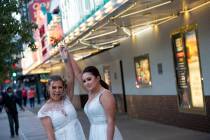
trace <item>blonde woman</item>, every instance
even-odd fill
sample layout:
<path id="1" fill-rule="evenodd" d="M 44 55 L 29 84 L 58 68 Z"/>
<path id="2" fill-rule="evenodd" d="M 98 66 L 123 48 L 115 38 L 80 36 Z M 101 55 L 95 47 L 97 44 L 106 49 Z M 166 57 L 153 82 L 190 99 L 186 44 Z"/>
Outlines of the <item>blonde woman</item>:
<path id="1" fill-rule="evenodd" d="M 63 80 L 60 76 L 56 75 L 54 75 L 49 78 L 48 85 L 49 95 L 49 99 L 38 112 L 38 116 L 40 119 L 47 133 L 48 139 L 49 140 L 85 140 L 85 137 L 80 123 L 77 117 L 77 114 L 75 109 L 71 102 L 72 96 L 73 96 L 74 86 L 74 76 L 71 65 L 68 52 L 66 48 L 61 48 L 60 51 L 62 59 L 63 59 L 67 75 L 67 89 Z"/>

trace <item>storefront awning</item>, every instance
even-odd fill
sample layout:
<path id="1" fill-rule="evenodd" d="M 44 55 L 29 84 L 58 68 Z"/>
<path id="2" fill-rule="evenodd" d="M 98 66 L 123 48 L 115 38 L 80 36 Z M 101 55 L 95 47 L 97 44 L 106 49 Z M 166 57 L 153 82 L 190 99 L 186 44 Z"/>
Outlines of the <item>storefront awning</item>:
<path id="1" fill-rule="evenodd" d="M 120 44 L 123 40 L 134 37 L 150 30 L 156 30 L 165 24 L 175 21 L 178 17 L 197 10 L 210 3 L 209 1 L 203 0 L 199 0 L 195 1 L 187 0 L 183 3 L 179 1 L 167 0 L 131 0 L 133 1 L 128 1 L 121 6 L 119 8 L 103 18 L 99 22 L 93 23 L 90 21 L 95 19 L 90 18 L 86 22 L 82 24 L 76 29 L 64 38 L 65 41 L 69 47 L 69 51 L 73 53 L 77 61 L 92 55 L 108 49 L 112 48 L 116 46 L 120 46 Z M 49 68 L 49 60 L 51 67 L 56 66 L 61 62 L 56 49 L 56 51 L 53 56 L 47 61 L 37 68 L 38 69 Z M 86 29 L 87 25 L 90 23 L 94 25 Z"/>

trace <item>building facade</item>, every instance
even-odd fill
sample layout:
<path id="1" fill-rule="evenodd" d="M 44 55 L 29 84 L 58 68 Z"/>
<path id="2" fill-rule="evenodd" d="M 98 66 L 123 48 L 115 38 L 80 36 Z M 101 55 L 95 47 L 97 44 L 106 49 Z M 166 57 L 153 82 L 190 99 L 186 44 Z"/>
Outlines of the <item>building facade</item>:
<path id="1" fill-rule="evenodd" d="M 80 55 L 78 63 L 83 68 L 89 65 L 97 66 L 101 73 L 104 80 L 110 85 L 110 89 L 116 98 L 117 106 L 119 112 L 125 112 L 130 116 L 135 118 L 148 120 L 171 125 L 209 132 L 210 125 L 210 106 L 209 102 L 210 88 L 210 68 L 208 64 L 210 50 L 209 48 L 210 42 L 209 38 L 210 34 L 209 25 L 210 18 L 208 13 L 210 9 L 210 2 L 206 0 L 192 1 L 168 1 L 164 0 L 158 1 L 149 1 L 143 0 L 137 1 L 131 0 L 124 3 L 108 14 L 104 14 L 111 9 L 109 4 L 106 8 L 107 0 L 102 7 L 102 11 L 99 7 L 100 12 L 96 11 L 97 14 L 85 18 L 77 23 L 79 25 L 69 30 L 65 29 L 65 42 L 67 43 L 72 54 L 76 55 Z M 78 108 L 82 108 L 87 99 L 87 93 L 84 93 L 76 83 L 74 103 Z M 51 71 L 51 74 L 61 73 L 64 78 L 62 65 L 61 68 L 55 71 Z M 66 16 L 65 27 L 70 17 Z M 113 0 L 111 3 L 119 2 Z M 50 56 L 50 60 L 55 59 Z M 112 9 L 115 6 L 111 5 Z"/>
<path id="2" fill-rule="evenodd" d="M 79 61 L 81 66 L 94 65 L 98 67 L 105 78 L 106 74 L 107 74 L 106 69 L 108 66 L 112 93 L 113 92 L 115 94 L 117 101 L 118 108 L 122 111 L 127 110 L 128 115 L 135 118 L 149 120 L 172 125 L 210 132 L 209 131 L 210 125 L 210 111 L 209 99 L 210 91 L 210 79 L 208 62 L 210 49 L 209 50 L 210 41 L 208 37 L 210 35 L 209 26 L 209 19 L 208 12 L 210 8 L 208 4 L 207 6 L 188 13 L 188 15 L 180 15 L 175 19 L 163 24 L 159 25 L 158 28 L 153 27 L 127 39 L 120 42 L 119 46 L 86 59 Z M 185 52 L 186 61 L 186 65 L 182 67 L 187 68 L 187 73 L 177 69 L 179 65 L 177 55 L 179 55 L 174 48 L 174 38 L 172 38 L 178 34 L 185 35 L 183 42 L 187 52 Z M 194 44 L 196 45 L 186 46 L 189 45 L 187 35 L 195 31 Z M 196 53 L 197 64 L 193 64 L 192 60 L 194 51 L 196 50 L 197 54 Z M 186 90 L 182 91 L 180 87 L 186 85 Z M 188 47 L 194 47 L 198 48 L 197 49 L 191 49 L 191 55 Z M 185 83 L 178 78 L 187 78 Z M 126 96 L 126 100 L 122 99 L 124 94 Z M 181 71 L 184 76 L 180 77 Z M 193 26 L 191 30 L 189 26 Z"/>

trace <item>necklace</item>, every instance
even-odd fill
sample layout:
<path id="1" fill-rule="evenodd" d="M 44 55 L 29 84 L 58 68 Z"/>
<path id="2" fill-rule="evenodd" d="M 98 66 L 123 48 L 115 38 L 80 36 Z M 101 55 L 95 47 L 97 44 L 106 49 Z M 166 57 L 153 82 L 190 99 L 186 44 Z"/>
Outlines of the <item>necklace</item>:
<path id="1" fill-rule="evenodd" d="M 47 102 L 47 106 L 45 111 L 60 111 L 66 118 L 67 114 L 64 108 L 64 100 L 59 101 L 57 102 L 50 100 L 51 101 Z"/>

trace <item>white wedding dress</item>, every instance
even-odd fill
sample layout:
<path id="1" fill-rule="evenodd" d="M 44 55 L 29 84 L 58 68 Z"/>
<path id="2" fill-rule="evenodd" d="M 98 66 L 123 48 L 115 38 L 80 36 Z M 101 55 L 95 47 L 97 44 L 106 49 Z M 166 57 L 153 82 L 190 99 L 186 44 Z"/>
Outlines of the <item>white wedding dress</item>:
<path id="1" fill-rule="evenodd" d="M 89 140 L 107 140 L 107 121 L 104 109 L 99 99 L 101 95 L 102 95 L 104 91 L 100 92 L 95 98 L 93 98 L 91 102 L 85 104 L 84 110 L 86 114 L 87 115 L 91 125 L 90 130 L 89 136 Z M 115 129 L 114 136 L 113 140 L 122 140 L 122 137 L 117 127 L 115 125 Z"/>
<path id="2" fill-rule="evenodd" d="M 55 133 L 56 140 L 85 140 L 85 136 L 83 132 L 83 130 L 79 121 L 77 117 L 77 114 L 75 109 L 72 104 L 69 100 L 67 96 L 63 101 L 63 103 L 62 104 L 48 103 L 44 104 L 40 110 L 39 109 L 38 116 L 39 118 L 46 117 L 46 116 L 50 117 Z"/>

